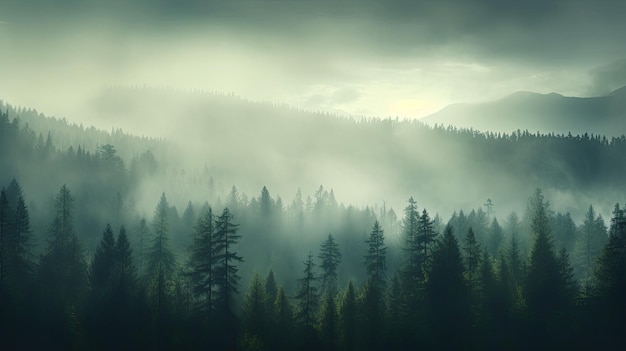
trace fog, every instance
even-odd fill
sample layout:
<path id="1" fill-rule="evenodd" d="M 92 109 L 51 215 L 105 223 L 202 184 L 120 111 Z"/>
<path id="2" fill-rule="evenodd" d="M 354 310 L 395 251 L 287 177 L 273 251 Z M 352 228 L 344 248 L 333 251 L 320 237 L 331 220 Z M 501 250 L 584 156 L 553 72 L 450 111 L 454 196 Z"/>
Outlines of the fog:
<path id="1" fill-rule="evenodd" d="M 0 348 L 13 349 L 21 335 L 40 335 L 25 345 L 75 350 L 99 344 L 103 349 L 280 349 L 380 349 L 389 349 L 383 339 L 401 349 L 435 349 L 451 341 L 486 349 L 529 348 L 548 340 L 544 345 L 574 345 L 590 329 L 599 341 L 624 320 L 604 318 L 622 292 L 600 292 L 625 274 L 596 271 L 597 258 L 625 251 L 602 249 L 626 242 L 626 219 L 615 203 L 624 201 L 626 162 L 626 47 L 624 43 L 626 2 L 607 0 L 475 0 L 412 1 L 214 0 L 0 0 L 0 322 L 14 329 L 0 328 Z M 321 262 L 315 270 L 337 285 L 320 286 L 324 304 L 313 323 L 302 318 L 303 280 L 303 259 Z M 262 287 L 256 274 L 264 275 L 272 268 L 277 281 Z M 345 312 L 362 319 L 350 328 Z M 277 284 L 285 287 L 282 303 L 276 296 Z M 361 341 L 349 344 L 350 329 Z M 269 315 L 254 319 L 253 309 Z"/>

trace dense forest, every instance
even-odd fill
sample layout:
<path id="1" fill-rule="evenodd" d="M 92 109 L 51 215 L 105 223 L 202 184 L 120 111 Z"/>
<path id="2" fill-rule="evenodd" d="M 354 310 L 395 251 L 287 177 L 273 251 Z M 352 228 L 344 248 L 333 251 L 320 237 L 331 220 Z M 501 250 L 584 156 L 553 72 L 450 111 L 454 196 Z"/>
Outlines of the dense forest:
<path id="1" fill-rule="evenodd" d="M 539 187 L 517 199 L 519 212 L 503 213 L 487 192 L 476 208 L 460 208 L 444 218 L 433 208 L 417 207 L 421 199 L 407 194 L 402 212 L 383 205 L 355 206 L 338 201 L 333 190 L 321 186 L 309 196 L 297 189 L 292 201 L 286 201 L 263 186 L 257 196 L 248 196 L 233 185 L 221 191 L 209 168 L 197 173 L 169 167 L 168 141 L 134 137 L 116 129 L 109 133 L 46 118 L 32 110 L 9 109 L 0 114 L 0 349 L 239 349 L 243 350 L 482 349 L 581 349 L 614 347 L 626 343 L 626 216 L 617 204 L 606 221 L 590 202 L 580 218 L 559 210 Z M 387 120 L 352 121 L 343 119 L 334 123 L 377 135 L 387 128 L 398 134 L 455 142 L 452 153 L 463 147 L 479 150 L 484 172 L 494 171 L 491 165 L 500 163 L 516 182 L 515 171 L 540 182 L 560 182 L 565 191 L 576 187 L 589 191 L 610 183 L 598 197 L 617 203 L 626 144 L 624 137 L 609 140 L 598 136 L 544 135 L 518 131 L 511 135 L 498 135 Z M 519 157 L 518 148 L 534 151 L 524 155 L 526 163 L 504 162 L 504 157 Z M 173 195 L 177 200 L 189 196 L 182 212 L 169 201 Z M 557 159 L 563 173 L 552 173 Z M 194 189 L 207 197 L 198 202 Z M 332 117 L 309 123 L 330 123 Z M 462 192 L 443 194 L 464 197 Z"/>

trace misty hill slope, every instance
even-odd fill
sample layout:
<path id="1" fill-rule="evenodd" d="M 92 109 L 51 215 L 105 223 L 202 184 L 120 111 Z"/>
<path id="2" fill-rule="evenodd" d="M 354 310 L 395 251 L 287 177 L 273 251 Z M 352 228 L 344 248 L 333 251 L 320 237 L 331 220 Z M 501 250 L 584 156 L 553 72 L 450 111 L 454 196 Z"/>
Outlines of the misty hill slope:
<path id="1" fill-rule="evenodd" d="M 524 132 L 501 136 L 460 129 L 428 126 L 418 121 L 343 118 L 323 113 L 307 112 L 281 105 L 248 101 L 231 95 L 181 92 L 164 89 L 109 89 L 93 102 L 93 117 L 128 130 L 130 125 L 144 134 L 168 138 L 167 146 L 150 148 L 163 174 L 149 183 L 153 193 L 163 191 L 174 196 L 177 203 L 189 200 L 200 202 L 225 195 L 234 184 L 245 194 L 257 194 L 263 186 L 290 202 L 299 187 L 306 194 L 314 193 L 321 185 L 328 189 L 335 189 L 338 201 L 363 206 L 383 203 L 401 209 L 410 195 L 419 198 L 422 206 L 446 213 L 461 208 L 474 208 L 490 197 L 504 211 L 509 211 L 538 186 L 554 198 L 554 202 L 571 211 L 584 210 L 591 202 L 609 210 L 614 201 L 614 194 L 626 191 L 622 179 L 626 169 L 626 138 L 555 136 Z M 140 180 L 131 190 L 138 194 L 137 201 L 152 204 L 153 200 L 140 198 L 148 185 Z M 523 101 L 533 94 L 517 94 L 509 98 L 514 101 Z M 81 136 L 79 127 L 75 140 L 88 138 L 87 132 Z M 29 175 L 35 183 L 39 173 Z M 217 184 L 216 191 L 211 190 L 210 184 Z M 18 162 L 14 169 L 23 169 Z M 8 180 L 16 175 L 6 174 Z M 122 151 L 124 145 L 115 145 Z"/>
<path id="2" fill-rule="evenodd" d="M 478 130 L 509 133 L 518 129 L 536 132 L 566 134 L 582 134 L 586 133 L 613 136 L 619 136 L 626 133 L 626 86 L 605 96 L 587 98 L 569 97 L 554 93 L 546 94 L 541 94 L 529 92 L 518 92 L 496 101 L 476 104 L 454 104 L 424 118 L 423 121 L 432 124 L 452 125 L 464 128 L 473 128 Z"/>
<path id="3" fill-rule="evenodd" d="M 625 140 L 596 137 L 554 137 L 523 132 L 500 137 L 464 130 L 428 126 L 419 121 L 404 121 L 384 119 L 353 119 L 295 109 L 287 106 L 248 101 L 231 95 L 183 92 L 164 89 L 142 89 L 117 88 L 107 90 L 93 102 L 93 109 L 101 118 L 115 124 L 132 123 L 136 125 L 125 129 L 144 128 L 178 143 L 183 151 L 177 158 L 197 167 L 205 166 L 210 174 L 225 184 L 236 184 L 248 193 L 254 193 L 265 186 L 288 199 L 299 186 L 306 192 L 314 191 L 320 184 L 337 190 L 338 200 L 362 205 L 386 202 L 398 208 L 411 195 L 421 198 L 426 204 L 445 211 L 480 204 L 489 196 L 502 205 L 513 204 L 537 187 L 563 194 L 575 194 L 587 200 L 600 193 L 605 194 L 625 190 L 613 166 L 623 163 L 626 153 L 620 152 Z M 608 112 L 609 101 L 619 102 L 622 95 L 616 92 L 620 96 L 586 99 L 566 98 L 555 94 L 543 96 L 530 93 L 517 93 L 493 104 L 496 111 L 501 105 L 512 111 L 539 112 L 549 107 L 556 111 L 587 111 L 589 115 L 605 111 L 608 121 L 615 119 Z M 581 114 L 569 118 L 580 128 L 581 135 L 587 132 L 598 133 L 597 129 L 581 129 L 590 122 Z M 521 125 L 510 130 L 538 130 L 529 126 Z M 514 114 L 509 120 L 521 118 Z M 541 99 L 541 104 L 529 106 Z"/>

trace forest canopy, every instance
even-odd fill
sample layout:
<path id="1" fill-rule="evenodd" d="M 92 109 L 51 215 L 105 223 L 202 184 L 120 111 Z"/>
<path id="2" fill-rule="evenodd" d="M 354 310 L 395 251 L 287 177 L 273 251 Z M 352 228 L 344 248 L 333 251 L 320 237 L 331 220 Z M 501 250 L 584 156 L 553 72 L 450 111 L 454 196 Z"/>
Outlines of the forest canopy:
<path id="1" fill-rule="evenodd" d="M 338 349 L 515 349 L 564 347 L 578 349 L 623 343 L 626 248 L 626 221 L 622 207 L 615 203 L 608 214 L 589 201 L 584 210 L 573 214 L 547 195 L 568 192 L 578 201 L 597 200 L 603 208 L 619 194 L 625 138 L 540 134 L 519 131 L 507 136 L 389 120 L 350 120 L 311 114 L 310 125 L 329 124 L 335 133 L 349 128 L 356 143 L 365 135 L 401 143 L 411 140 L 438 140 L 437 147 L 447 147 L 441 154 L 458 161 L 457 152 L 477 163 L 469 172 L 447 178 L 440 186 L 459 178 L 473 185 L 483 200 L 473 207 L 457 207 L 468 194 L 460 184 L 438 195 L 437 186 L 421 197 L 419 192 L 431 186 L 434 158 L 426 148 L 413 149 L 425 164 L 406 159 L 378 164 L 391 173 L 414 174 L 417 178 L 398 184 L 382 179 L 380 188 L 399 192 L 412 188 L 398 210 L 386 205 L 351 205 L 337 199 L 334 189 L 320 186 L 309 196 L 297 188 L 292 200 L 284 200 L 265 185 L 253 196 L 222 184 L 231 179 L 218 172 L 220 161 L 198 173 L 185 171 L 187 163 L 171 163 L 170 141 L 136 137 L 119 131 L 105 132 L 52 120 L 31 110 L 7 108 L 0 115 L 0 345 L 4 349 L 144 349 Z M 524 181 L 552 185 L 550 192 L 538 187 L 520 196 L 524 187 L 501 196 L 498 188 Z M 340 160 L 354 146 L 347 142 L 332 145 Z M 517 211 L 506 211 L 489 193 L 516 204 Z M 362 145 L 369 155 L 390 144 Z M 444 209 L 422 205 L 437 196 Z M 490 184 L 495 174 L 511 183 Z M 273 147 L 270 133 L 265 147 Z"/>

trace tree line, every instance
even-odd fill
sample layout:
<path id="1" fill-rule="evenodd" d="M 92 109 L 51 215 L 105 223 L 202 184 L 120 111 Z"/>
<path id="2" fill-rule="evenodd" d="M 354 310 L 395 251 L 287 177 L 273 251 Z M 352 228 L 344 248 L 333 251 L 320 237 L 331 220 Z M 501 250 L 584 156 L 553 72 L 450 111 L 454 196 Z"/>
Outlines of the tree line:
<path id="1" fill-rule="evenodd" d="M 472 226 L 464 233 L 455 233 L 452 219 L 441 231 L 426 209 L 418 210 L 415 199 L 409 198 L 401 223 L 402 247 L 401 262 L 392 269 L 389 264 L 385 230 L 377 219 L 372 223 L 358 260 L 365 277 L 363 281 L 348 279 L 346 285 L 339 285 L 339 270 L 350 247 L 341 247 L 332 233 L 302 258 L 296 289 L 289 291 L 271 268 L 263 280 L 259 271 L 253 273 L 245 292 L 240 283 L 240 269 L 246 258 L 239 253 L 239 243 L 246 240 L 228 207 L 215 214 L 209 205 L 195 222 L 186 255 L 180 256 L 171 249 L 168 199 L 162 194 L 150 222 L 142 220 L 133 240 L 124 227 L 105 226 L 94 254 L 88 257 L 74 226 L 75 197 L 64 184 L 54 198 L 45 248 L 38 257 L 33 254 L 34 241 L 28 211 L 19 182 L 14 181 L 0 191 L 0 345 L 4 349 L 235 349 L 250 350 L 299 349 L 323 350 L 436 349 L 496 349 L 557 348 L 582 349 L 623 344 L 626 306 L 622 299 L 626 290 L 626 219 L 623 208 L 616 204 L 610 223 L 607 239 L 584 286 L 577 280 L 566 248 L 556 249 L 550 205 L 539 188 L 528 201 L 532 238 L 527 256 L 522 254 L 514 236 L 509 245 L 493 253 L 479 242 Z M 133 244 L 143 240 L 144 250 L 139 254 Z"/>

